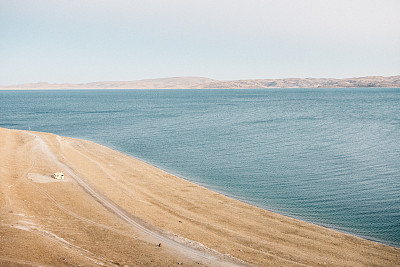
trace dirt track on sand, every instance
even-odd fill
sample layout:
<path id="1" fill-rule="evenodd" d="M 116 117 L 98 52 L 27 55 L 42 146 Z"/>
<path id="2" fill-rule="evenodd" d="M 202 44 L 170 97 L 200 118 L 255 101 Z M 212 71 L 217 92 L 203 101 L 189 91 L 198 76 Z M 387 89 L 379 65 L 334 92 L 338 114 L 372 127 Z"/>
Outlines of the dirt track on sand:
<path id="1" fill-rule="evenodd" d="M 194 266 L 243 266 L 250 265 L 265 266 L 276 265 L 297 266 L 301 265 L 312 266 L 324 265 L 335 266 L 366 266 L 370 265 L 393 266 L 400 264 L 400 249 L 368 241 L 263 210 L 226 197 L 176 177 L 133 158 L 92 142 L 42 133 L 12 130 L 0 128 L 0 266 L 116 266 L 120 265 L 135 266 L 171 266 L 175 265 Z M 49 177 L 55 171 L 63 171 L 66 180 L 56 181 Z"/>

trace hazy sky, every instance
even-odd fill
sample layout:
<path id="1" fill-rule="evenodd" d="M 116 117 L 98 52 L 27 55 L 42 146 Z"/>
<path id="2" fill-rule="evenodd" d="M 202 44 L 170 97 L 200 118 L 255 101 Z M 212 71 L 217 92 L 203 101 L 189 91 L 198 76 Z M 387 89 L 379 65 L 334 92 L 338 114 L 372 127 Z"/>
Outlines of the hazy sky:
<path id="1" fill-rule="evenodd" d="M 312 77 L 348 77 L 374 75 L 400 75 L 400 0 L 189 0 L 0 0 L 0 84 L 4 85 L 31 82 L 82 82 L 116 80 L 129 80 L 181 76 L 204 76 L 221 80 L 259 78 Z"/>

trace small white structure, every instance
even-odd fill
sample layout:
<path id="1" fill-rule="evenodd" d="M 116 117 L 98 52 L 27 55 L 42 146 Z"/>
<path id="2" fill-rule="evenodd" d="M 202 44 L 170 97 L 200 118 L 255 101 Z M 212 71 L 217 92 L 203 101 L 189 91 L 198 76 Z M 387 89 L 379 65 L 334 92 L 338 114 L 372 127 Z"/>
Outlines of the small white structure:
<path id="1" fill-rule="evenodd" d="M 57 172 L 55 173 L 51 176 L 55 179 L 59 180 L 63 180 L 64 178 L 64 174 L 61 172 Z"/>

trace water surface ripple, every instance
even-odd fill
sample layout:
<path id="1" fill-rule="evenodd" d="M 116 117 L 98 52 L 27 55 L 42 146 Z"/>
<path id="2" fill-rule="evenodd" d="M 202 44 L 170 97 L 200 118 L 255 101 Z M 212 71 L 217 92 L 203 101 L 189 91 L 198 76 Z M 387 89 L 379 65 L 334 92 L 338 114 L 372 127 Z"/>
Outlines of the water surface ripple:
<path id="1" fill-rule="evenodd" d="M 62 135 L 87 139 L 107 145 L 151 163 L 180 176 L 228 195 L 263 208 L 367 238 L 400 247 L 400 89 L 286 89 L 266 90 L 257 89 L 253 90 L 93 90 L 61 91 L 0 91 L 0 127 L 50 132 Z"/>

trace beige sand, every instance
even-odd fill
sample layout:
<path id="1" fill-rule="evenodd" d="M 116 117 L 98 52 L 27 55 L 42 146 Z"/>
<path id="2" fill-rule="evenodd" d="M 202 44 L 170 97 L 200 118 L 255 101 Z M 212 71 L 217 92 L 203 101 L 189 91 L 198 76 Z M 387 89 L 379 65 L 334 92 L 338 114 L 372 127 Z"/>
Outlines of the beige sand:
<path id="1" fill-rule="evenodd" d="M 42 133 L 12 130 L 0 128 L 0 266 L 99 266 L 171 266 L 175 265 L 192 266 L 233 266 L 237 265 L 274 266 L 393 266 L 400 265 L 400 249 L 365 240 L 273 213 L 232 199 L 176 177 L 138 160 L 92 142 Z M 55 171 L 63 171 L 66 180 L 55 181 L 49 176 Z"/>

